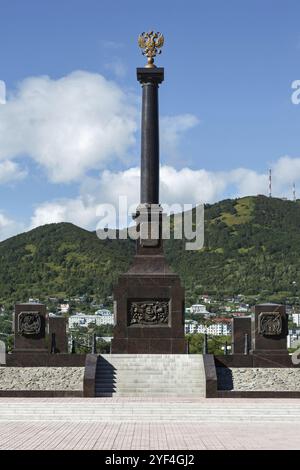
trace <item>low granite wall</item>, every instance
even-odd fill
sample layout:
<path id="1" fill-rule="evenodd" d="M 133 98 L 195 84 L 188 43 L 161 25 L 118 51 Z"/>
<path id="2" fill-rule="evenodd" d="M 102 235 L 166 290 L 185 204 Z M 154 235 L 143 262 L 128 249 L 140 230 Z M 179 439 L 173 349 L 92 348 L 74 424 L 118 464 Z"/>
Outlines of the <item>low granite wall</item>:
<path id="1" fill-rule="evenodd" d="M 256 354 L 250 355 L 235 354 L 223 356 L 215 356 L 214 361 L 217 379 L 217 390 L 206 397 L 235 398 L 300 398 L 300 364 L 293 364 L 291 355 L 285 354 L 280 355 Z"/>
<path id="2" fill-rule="evenodd" d="M 265 354 L 251 354 L 247 355 L 239 354 L 231 354 L 233 355 L 214 356 L 215 360 L 215 365 L 218 367 L 243 367 L 245 368 L 249 367 L 272 368 L 299 368 L 300 364 L 294 364 L 292 361 L 292 356 L 288 354 L 277 355 Z"/>
<path id="3" fill-rule="evenodd" d="M 7 367 L 0 367 L 0 396 L 83 396 L 83 389 L 84 367 Z"/>
<path id="4" fill-rule="evenodd" d="M 96 373 L 98 357 L 96 354 L 88 354 L 86 357 L 84 376 L 83 383 L 83 396 L 88 397 L 95 397 L 95 391 Z"/>
<path id="5" fill-rule="evenodd" d="M 209 398 L 217 397 L 217 390 L 218 386 L 216 368 L 215 363 L 214 356 L 210 354 L 204 354 L 203 357 L 204 371 L 205 375 L 206 387 L 206 397 L 211 397 Z"/>
<path id="6" fill-rule="evenodd" d="M 42 353 L 31 353 L 29 352 L 20 353 L 16 353 L 6 354 L 6 367 L 85 367 L 86 354 L 74 354 L 62 353 L 58 354 Z"/>

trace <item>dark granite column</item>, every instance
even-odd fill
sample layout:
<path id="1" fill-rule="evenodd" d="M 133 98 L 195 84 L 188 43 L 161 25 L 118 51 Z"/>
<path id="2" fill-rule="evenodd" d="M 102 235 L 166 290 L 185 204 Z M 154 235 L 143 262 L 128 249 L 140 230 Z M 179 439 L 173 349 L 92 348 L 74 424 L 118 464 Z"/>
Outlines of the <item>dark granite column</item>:
<path id="1" fill-rule="evenodd" d="M 137 79 L 141 84 L 143 89 L 142 104 L 141 139 L 141 193 L 140 200 L 141 204 L 159 204 L 159 122 L 158 99 L 158 87 L 164 78 L 164 68 L 137 68 Z"/>

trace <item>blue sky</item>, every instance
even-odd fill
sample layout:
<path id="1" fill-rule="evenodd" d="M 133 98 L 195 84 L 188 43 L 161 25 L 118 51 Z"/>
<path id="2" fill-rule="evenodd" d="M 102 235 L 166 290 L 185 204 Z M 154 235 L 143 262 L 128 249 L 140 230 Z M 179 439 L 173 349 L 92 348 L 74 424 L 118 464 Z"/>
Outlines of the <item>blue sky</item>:
<path id="1" fill-rule="evenodd" d="M 137 35 L 144 30 L 155 29 L 165 33 L 165 45 L 157 63 L 165 68 L 165 81 L 160 88 L 162 203 L 211 201 L 248 194 L 267 193 L 267 172 L 270 166 L 274 171 L 274 195 L 291 197 L 292 181 L 300 188 L 300 141 L 299 137 L 300 107 L 291 102 L 291 83 L 300 78 L 300 3 L 294 0 L 164 1 L 157 4 L 138 1 L 66 0 L 0 0 L 0 79 L 6 83 L 7 103 L 0 106 L 0 239 L 43 223 L 67 220 L 93 230 L 97 221 L 96 210 L 101 202 L 115 203 L 118 193 L 127 194 L 130 202 L 134 203 L 138 196 L 140 85 L 136 82 L 135 68 L 145 63 L 137 45 Z M 107 127 L 107 115 L 116 128 Z"/>

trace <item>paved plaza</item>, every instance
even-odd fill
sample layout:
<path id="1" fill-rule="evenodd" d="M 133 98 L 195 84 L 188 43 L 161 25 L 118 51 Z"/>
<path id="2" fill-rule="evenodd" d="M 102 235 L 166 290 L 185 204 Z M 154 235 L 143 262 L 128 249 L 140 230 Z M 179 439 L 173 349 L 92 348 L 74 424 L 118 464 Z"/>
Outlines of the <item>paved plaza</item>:
<path id="1" fill-rule="evenodd" d="M 33 449 L 37 450 L 50 449 L 88 450 L 97 449 L 108 450 L 169 449 L 173 450 L 252 449 L 300 449 L 300 400 L 296 399 L 176 399 L 132 398 L 83 398 L 0 398 L 0 449 Z"/>

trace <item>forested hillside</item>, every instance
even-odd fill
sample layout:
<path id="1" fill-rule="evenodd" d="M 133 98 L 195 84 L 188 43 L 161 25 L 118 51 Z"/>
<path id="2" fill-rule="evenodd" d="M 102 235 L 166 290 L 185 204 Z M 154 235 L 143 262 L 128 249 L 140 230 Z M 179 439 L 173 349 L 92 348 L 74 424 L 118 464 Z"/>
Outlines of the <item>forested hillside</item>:
<path id="1" fill-rule="evenodd" d="M 290 296 L 298 295 L 300 284 L 300 203 L 261 196 L 227 200 L 205 207 L 205 247 L 200 251 L 185 251 L 185 241 L 177 240 L 168 240 L 165 244 L 167 257 L 171 265 L 181 275 L 189 300 L 196 300 L 198 295 L 205 292 L 213 294 L 238 294 L 255 295 L 262 292 L 266 297 L 275 294 Z M 135 249 L 133 240 L 99 240 L 94 232 L 87 231 L 68 223 L 46 225 L 11 238 L 0 243 L 0 301 L 25 301 L 30 297 L 57 296 L 73 296 L 87 294 L 101 299 L 111 295 L 113 286 L 119 274 L 127 269 Z"/>

